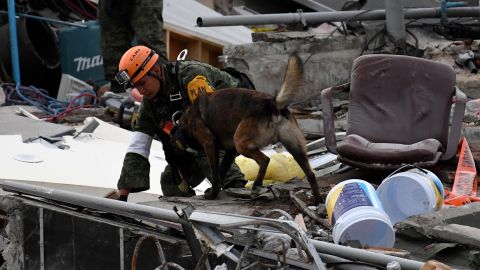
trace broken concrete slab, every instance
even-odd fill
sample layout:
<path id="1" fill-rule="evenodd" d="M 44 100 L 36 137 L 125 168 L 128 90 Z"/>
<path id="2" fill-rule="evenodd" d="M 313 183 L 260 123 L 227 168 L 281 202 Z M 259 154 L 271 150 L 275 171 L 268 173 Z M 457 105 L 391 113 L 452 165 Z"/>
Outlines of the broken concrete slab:
<path id="1" fill-rule="evenodd" d="M 55 137 L 74 134 L 75 129 L 71 127 L 63 125 L 55 124 L 43 121 L 36 120 L 8 113 L 0 113 L 0 134 L 5 135 L 15 135 L 20 134 L 23 141 L 29 141 L 36 138 L 41 137 Z"/>
<path id="2" fill-rule="evenodd" d="M 236 198 L 231 196 L 222 190 L 216 200 L 207 200 L 202 196 L 186 197 L 162 197 L 155 201 L 146 202 L 140 203 L 142 204 L 165 209 L 171 209 L 175 206 L 180 209 L 190 205 L 194 207 L 195 209 L 208 211 L 253 216 L 257 216 L 266 214 L 273 209 L 280 209 L 290 213 L 295 212 L 294 207 L 288 199 L 274 200 L 265 200 L 259 199 L 257 200 Z"/>
<path id="3" fill-rule="evenodd" d="M 446 225 L 438 225 L 432 228 L 429 232 L 430 236 L 434 237 L 438 239 L 461 244 L 469 246 L 475 248 L 480 248 L 480 229 L 469 226 L 462 225 L 458 224 L 448 224 Z"/>
<path id="4" fill-rule="evenodd" d="M 23 143 L 19 135 L 0 135 L 0 145 L 2 149 L 2 155 L 0 155 L 0 162 L 3 166 L 0 172 L 0 178 L 5 179 L 44 182 L 108 188 L 116 188 L 124 158 L 132 132 L 120 128 L 100 121 L 98 131 L 91 134 L 82 134 L 75 138 L 68 136 L 63 136 L 65 148 L 61 149 L 57 147 L 47 147 L 41 143 Z M 167 164 L 160 143 L 156 142 L 152 147 L 149 161 L 152 165 L 150 173 L 151 183 L 149 193 L 162 194 L 159 181 L 161 173 Z M 23 162 L 13 158 L 21 153 L 41 158 L 41 162 L 35 163 Z"/>
<path id="5" fill-rule="evenodd" d="M 411 35 L 407 35 L 406 41 L 409 45 L 414 46 L 418 49 L 423 51 L 427 51 L 429 55 L 441 53 L 440 52 L 445 49 L 453 43 L 453 41 L 447 40 L 442 36 L 429 30 L 420 27 L 410 28 Z"/>
<path id="6" fill-rule="evenodd" d="M 396 231 L 398 234 L 405 235 L 412 237 L 430 237 L 439 236 L 436 234 L 432 236 L 432 228 L 437 227 L 437 230 L 441 230 L 442 226 L 453 225 L 453 224 L 462 226 L 464 227 L 452 226 L 443 229 L 448 230 L 453 230 L 462 228 L 467 226 L 473 229 L 479 229 L 480 225 L 477 220 L 480 220 L 480 202 L 472 203 L 462 206 L 456 207 L 445 207 L 439 211 L 423 215 L 412 216 L 406 220 L 395 225 Z M 443 240 L 450 240 L 454 242 L 460 240 L 451 237 Z M 473 230 L 476 232 L 480 232 L 480 231 Z"/>

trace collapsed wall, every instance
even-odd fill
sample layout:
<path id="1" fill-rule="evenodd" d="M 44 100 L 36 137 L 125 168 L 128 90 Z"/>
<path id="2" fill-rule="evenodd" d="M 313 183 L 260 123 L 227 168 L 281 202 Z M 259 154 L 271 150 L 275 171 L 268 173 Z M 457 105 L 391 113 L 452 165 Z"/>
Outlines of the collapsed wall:
<path id="1" fill-rule="evenodd" d="M 316 28 L 312 28 L 308 31 L 298 32 L 261 32 L 252 34 L 253 43 L 238 45 L 229 45 L 224 47 L 223 56 L 223 62 L 225 66 L 233 67 L 247 74 L 252 80 L 258 90 L 273 94 L 280 88 L 289 54 L 296 51 L 305 62 L 305 89 L 303 94 L 307 100 L 314 96 L 313 101 L 319 102 L 320 91 L 328 87 L 348 82 L 350 78 L 350 73 L 353 60 L 363 54 L 383 53 L 390 54 L 400 54 L 382 28 L 377 26 L 371 26 L 364 28 L 364 33 L 356 35 L 343 35 L 333 27 L 324 24 Z M 480 55 L 479 42 L 475 40 L 450 40 L 434 32 L 429 27 L 409 27 L 409 34 L 406 39 L 407 46 L 404 53 L 408 55 L 429 59 L 451 65 L 455 70 L 457 77 L 457 86 L 471 98 L 476 99 L 480 98 L 480 75 L 458 64 L 457 58 L 464 53 L 470 51 Z"/>
<path id="2" fill-rule="evenodd" d="M 247 74 L 252 80 L 258 90 L 272 94 L 279 90 L 284 75 L 289 54 L 297 52 L 304 62 L 305 82 L 304 96 L 309 96 L 317 94 L 324 88 L 349 81 L 350 70 L 353 60 L 361 54 L 366 37 L 340 36 L 333 36 L 329 38 L 320 38 L 313 33 L 307 32 L 271 32 L 253 34 L 255 43 L 239 45 L 231 45 L 224 47 L 224 61 L 226 66 L 231 66 Z"/>
<path id="3" fill-rule="evenodd" d="M 188 246 L 185 241 L 172 235 L 170 229 L 161 233 L 161 228 L 149 226 L 144 224 L 136 224 L 130 220 L 112 220 L 111 214 L 88 210 L 78 206 L 56 205 L 39 200 L 7 195 L 0 197 L 0 211 L 5 213 L 6 228 L 3 236 L 9 240 L 2 253 L 5 262 L 0 269 L 126 269 L 130 269 L 134 255 L 138 269 L 154 269 L 160 265 L 158 247 L 152 239 L 157 240 L 167 261 L 174 261 L 187 269 L 192 269 Z M 145 241 L 140 239 L 144 236 L 152 237 Z"/>

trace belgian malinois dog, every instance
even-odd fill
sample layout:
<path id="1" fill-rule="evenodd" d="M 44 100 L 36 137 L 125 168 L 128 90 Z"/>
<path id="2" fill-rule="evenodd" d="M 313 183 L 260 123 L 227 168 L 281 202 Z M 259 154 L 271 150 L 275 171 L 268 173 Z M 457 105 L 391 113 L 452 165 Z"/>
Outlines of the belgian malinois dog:
<path id="1" fill-rule="evenodd" d="M 289 57 L 287 68 L 282 86 L 276 95 L 269 94 L 241 88 L 230 88 L 199 96 L 191 106 L 187 109 L 178 122 L 180 133 L 196 140 L 205 151 L 212 171 L 212 189 L 204 195 L 206 199 L 214 199 L 220 190 L 227 172 L 238 153 L 256 161 L 260 168 L 252 189 L 252 193 L 259 193 L 270 159 L 260 150 L 268 145 L 280 142 L 292 155 L 306 175 L 317 204 L 322 202 L 315 176 L 309 164 L 306 152 L 306 140 L 295 119 L 287 108 L 299 94 L 304 82 L 303 63 L 296 53 Z M 219 149 L 226 151 L 220 167 L 219 163 Z"/>

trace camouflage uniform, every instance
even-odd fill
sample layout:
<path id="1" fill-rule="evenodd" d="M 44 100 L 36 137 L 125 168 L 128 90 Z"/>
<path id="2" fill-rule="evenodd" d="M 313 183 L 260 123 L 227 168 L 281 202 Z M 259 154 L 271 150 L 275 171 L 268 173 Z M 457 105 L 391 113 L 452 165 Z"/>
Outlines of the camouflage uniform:
<path id="1" fill-rule="evenodd" d="M 112 91 L 117 92 L 123 92 L 123 87 L 117 84 L 114 77 L 118 70 L 118 63 L 123 53 L 131 47 L 133 39 L 136 38 L 138 45 L 144 45 L 155 50 L 160 56 L 161 63 L 167 63 L 166 49 L 164 39 L 162 9 L 163 11 L 163 0 L 100 0 L 98 6 L 98 19 L 100 23 L 100 43 L 102 51 L 105 79 L 112 83 Z"/>
<path id="2" fill-rule="evenodd" d="M 174 83 L 178 81 L 182 98 L 177 101 L 172 101 L 166 97 L 160 97 L 154 101 L 144 99 L 141 105 L 136 123 L 133 130 L 153 137 L 158 129 L 163 127 L 171 118 L 174 112 L 186 109 L 190 104 L 189 96 L 192 92 L 190 85 L 199 77 L 206 79 L 207 87 L 211 87 L 213 91 L 225 88 L 237 87 L 239 81 L 225 72 L 206 64 L 193 61 L 182 61 L 178 63 L 178 80 L 169 76 L 165 83 L 165 87 L 170 95 L 179 93 Z M 149 179 L 150 165 L 147 159 L 141 155 L 131 152 L 126 154 L 120 178 L 118 184 L 118 189 L 127 188 L 132 192 L 137 192 L 149 189 Z M 188 192 L 180 190 L 174 180 L 170 166 L 169 164 L 162 173 L 161 180 L 162 190 L 165 196 L 189 196 Z M 205 177 L 211 179 L 211 171 L 205 153 L 202 151 L 195 159 L 197 171 L 195 174 L 195 179 L 189 179 L 188 185 L 191 187 L 197 186 Z M 234 163 L 228 172 L 225 180 L 224 187 L 239 187 L 245 185 L 244 175 L 240 171 L 239 167 Z M 220 153 L 221 159 L 224 153 Z"/>

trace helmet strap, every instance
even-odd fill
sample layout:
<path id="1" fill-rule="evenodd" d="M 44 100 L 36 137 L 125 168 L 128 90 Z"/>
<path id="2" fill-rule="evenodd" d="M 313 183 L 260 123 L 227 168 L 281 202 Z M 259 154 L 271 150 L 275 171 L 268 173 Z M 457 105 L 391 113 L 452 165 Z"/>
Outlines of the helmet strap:
<path id="1" fill-rule="evenodd" d="M 159 65 L 159 74 L 158 74 L 152 70 L 149 70 L 145 75 L 145 76 L 149 76 L 154 78 L 158 80 L 160 85 L 161 90 L 166 89 L 165 72 L 165 68 L 162 66 L 164 65 Z M 162 95 L 163 91 L 159 91 L 157 95 Z M 164 94 L 164 96 L 167 96 L 167 94 Z"/>

